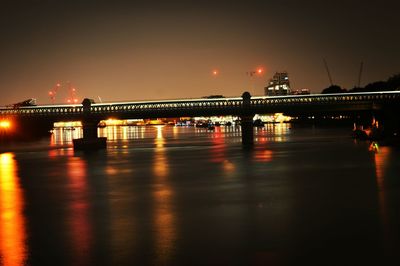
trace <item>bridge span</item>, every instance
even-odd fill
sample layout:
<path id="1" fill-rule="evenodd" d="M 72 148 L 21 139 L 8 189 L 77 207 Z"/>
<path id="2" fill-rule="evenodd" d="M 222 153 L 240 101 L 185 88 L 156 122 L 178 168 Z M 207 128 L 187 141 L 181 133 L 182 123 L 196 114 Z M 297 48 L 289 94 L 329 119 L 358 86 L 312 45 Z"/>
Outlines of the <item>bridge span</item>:
<path id="1" fill-rule="evenodd" d="M 289 116 L 311 116 L 347 115 L 355 117 L 367 117 L 376 116 L 387 129 L 396 133 L 399 128 L 399 122 L 400 91 L 383 91 L 378 92 L 328 94 L 293 95 L 279 96 L 259 96 L 253 97 L 247 92 L 243 93 L 242 97 L 222 98 L 208 98 L 144 101 L 97 103 L 87 99 L 81 104 L 28 106 L 16 108 L 0 107 L 0 119 L 10 119 L 15 123 L 17 132 L 31 134 L 35 131 L 51 129 L 54 122 L 63 121 L 82 121 L 84 129 L 84 138 L 97 138 L 97 122 L 110 118 L 121 119 L 135 119 L 181 117 L 212 116 L 234 115 L 241 118 L 243 144 L 252 143 L 252 119 L 255 114 L 262 114 L 283 113 Z"/>

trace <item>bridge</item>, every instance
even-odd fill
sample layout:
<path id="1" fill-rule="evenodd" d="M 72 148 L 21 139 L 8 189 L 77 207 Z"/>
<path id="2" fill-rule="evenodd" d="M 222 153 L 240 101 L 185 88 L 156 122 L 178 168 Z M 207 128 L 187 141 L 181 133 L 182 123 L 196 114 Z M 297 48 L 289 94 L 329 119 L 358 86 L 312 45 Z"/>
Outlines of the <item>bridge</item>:
<path id="1" fill-rule="evenodd" d="M 312 116 L 347 115 L 356 118 L 362 117 L 369 121 L 372 116 L 378 118 L 387 131 L 395 135 L 399 128 L 400 117 L 398 119 L 400 98 L 400 91 L 384 91 L 382 92 L 323 94 L 272 96 L 261 96 L 253 97 L 247 92 L 243 93 L 242 97 L 222 98 L 179 99 L 173 100 L 143 101 L 104 103 L 96 103 L 86 98 L 82 104 L 28 106 L 16 108 L 0 108 L 0 120 L 9 119 L 15 124 L 15 132 L 33 134 L 39 131 L 47 131 L 52 128 L 54 122 L 63 121 L 81 121 L 84 129 L 84 139 L 97 139 L 97 124 L 101 121 L 109 118 L 122 119 L 135 119 L 181 117 L 212 116 L 234 115 L 241 118 L 242 136 L 242 144 L 253 144 L 252 118 L 257 114 L 283 113 L 289 116 L 305 117 Z"/>

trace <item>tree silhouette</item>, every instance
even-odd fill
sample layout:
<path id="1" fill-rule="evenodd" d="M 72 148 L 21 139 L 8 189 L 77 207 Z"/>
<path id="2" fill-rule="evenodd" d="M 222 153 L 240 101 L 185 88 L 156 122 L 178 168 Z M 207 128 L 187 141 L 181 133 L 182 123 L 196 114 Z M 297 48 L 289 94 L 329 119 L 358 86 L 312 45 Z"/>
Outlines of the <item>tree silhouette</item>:
<path id="1" fill-rule="evenodd" d="M 368 92 L 381 91 L 385 91 L 400 90 L 400 74 L 395 74 L 387 79 L 387 81 L 378 81 L 367 84 L 365 87 L 355 87 L 352 89 L 348 91 L 350 92 Z"/>
<path id="2" fill-rule="evenodd" d="M 389 88 L 391 90 L 400 90 L 400 73 L 399 73 L 397 74 L 396 74 L 390 77 L 387 81 L 387 88 Z"/>
<path id="3" fill-rule="evenodd" d="M 321 93 L 323 94 L 334 93 L 344 93 L 348 91 L 346 90 L 341 88 L 340 86 L 336 85 L 333 85 L 329 86 L 330 87 L 324 89 Z"/>

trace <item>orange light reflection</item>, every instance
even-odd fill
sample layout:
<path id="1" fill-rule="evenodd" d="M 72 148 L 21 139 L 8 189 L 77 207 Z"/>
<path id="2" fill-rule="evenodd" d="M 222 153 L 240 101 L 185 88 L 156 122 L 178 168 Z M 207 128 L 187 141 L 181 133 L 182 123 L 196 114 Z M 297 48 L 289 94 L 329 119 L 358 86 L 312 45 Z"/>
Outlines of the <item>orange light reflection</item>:
<path id="1" fill-rule="evenodd" d="M 153 167 L 156 178 L 156 185 L 153 193 L 155 205 L 154 223 L 156 235 L 155 243 L 156 251 L 156 265 L 168 265 L 171 258 L 176 237 L 175 218 L 172 207 L 172 201 L 174 194 L 170 184 L 169 183 L 167 178 L 169 173 L 169 167 L 164 147 L 165 141 L 163 135 L 163 126 L 155 126 L 157 130 L 157 133 L 155 141 L 156 146 L 155 148 L 154 167 Z"/>
<path id="2" fill-rule="evenodd" d="M 234 172 L 236 168 L 234 163 L 233 163 L 228 160 L 224 160 L 223 163 L 223 167 L 226 173 L 227 172 Z"/>
<path id="3" fill-rule="evenodd" d="M 162 132 L 164 126 L 154 126 L 157 130 L 157 135 L 155 141 L 155 146 L 156 144 L 155 151 L 154 163 L 153 166 L 154 174 L 159 177 L 163 177 L 167 176 L 169 172 L 169 168 L 167 160 L 165 154 L 164 144 L 165 142 L 163 137 Z"/>
<path id="4" fill-rule="evenodd" d="M 67 145 L 72 145 L 72 140 L 77 138 L 81 138 L 83 136 L 82 127 L 56 127 L 55 129 L 54 127 L 50 140 L 50 146 Z"/>
<path id="5" fill-rule="evenodd" d="M 76 265 L 87 265 L 92 244 L 92 230 L 89 218 L 89 206 L 87 198 L 88 197 L 87 170 L 86 162 L 78 157 L 69 157 L 67 164 L 67 172 L 69 180 L 69 187 L 71 197 L 69 206 L 70 214 L 69 224 L 72 237 L 72 243 L 71 243 L 75 253 L 74 259 Z"/>
<path id="6" fill-rule="evenodd" d="M 378 191 L 378 197 L 381 215 L 383 225 L 386 230 L 384 231 L 386 231 L 389 225 L 388 211 L 386 206 L 386 202 L 385 191 L 384 187 L 385 179 L 384 181 L 386 164 L 390 154 L 390 149 L 387 147 L 383 146 L 379 148 L 379 150 L 374 154 L 376 173 L 376 179 Z M 385 233 L 385 237 L 388 237 L 388 233 Z"/>
<path id="7" fill-rule="evenodd" d="M 3 265 L 14 266 L 25 265 L 27 255 L 25 219 L 23 215 L 24 203 L 23 193 L 18 182 L 17 170 L 17 166 L 12 153 L 0 154 L 0 235 L 0 261 Z"/>
<path id="8" fill-rule="evenodd" d="M 254 157 L 255 161 L 264 162 L 268 162 L 272 161 L 273 157 L 273 152 L 270 150 L 255 150 L 254 153 Z"/>
<path id="9" fill-rule="evenodd" d="M 211 150 L 211 161 L 214 162 L 218 163 L 222 163 L 226 160 L 225 149 L 226 151 L 226 146 L 223 133 L 221 127 L 215 127 L 214 132 L 212 136 L 212 142 L 213 142 Z"/>

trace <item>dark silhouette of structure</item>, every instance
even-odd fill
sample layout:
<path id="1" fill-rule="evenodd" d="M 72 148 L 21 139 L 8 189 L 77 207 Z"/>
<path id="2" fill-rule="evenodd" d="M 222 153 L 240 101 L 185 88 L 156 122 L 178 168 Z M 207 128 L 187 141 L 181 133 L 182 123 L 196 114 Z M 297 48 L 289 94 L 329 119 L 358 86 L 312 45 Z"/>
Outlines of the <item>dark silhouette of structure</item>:
<path id="1" fill-rule="evenodd" d="M 230 98 L 193 99 L 179 100 L 112 103 L 96 103 L 92 100 L 86 98 L 82 104 L 68 105 L 25 106 L 18 108 L 0 108 L 0 119 L 9 119 L 13 121 L 15 134 L 24 134 L 33 135 L 49 131 L 53 127 L 53 123 L 59 121 L 82 121 L 84 134 L 83 138 L 86 142 L 95 141 L 94 147 L 103 147 L 104 140 L 97 140 L 97 126 L 100 121 L 112 117 L 118 119 L 135 119 L 181 117 L 212 116 L 234 115 L 241 118 L 242 142 L 244 146 L 253 144 L 253 129 L 250 125 L 255 114 L 264 114 L 283 113 L 288 116 L 301 117 L 317 117 L 343 115 L 353 117 L 355 122 L 362 123 L 367 126 L 372 124 L 373 118 L 379 120 L 387 136 L 400 136 L 400 119 L 398 115 L 400 110 L 400 91 L 388 91 L 384 92 L 352 93 L 325 94 L 293 95 L 270 97 L 253 97 L 247 92 L 243 93 L 242 97 Z"/>

